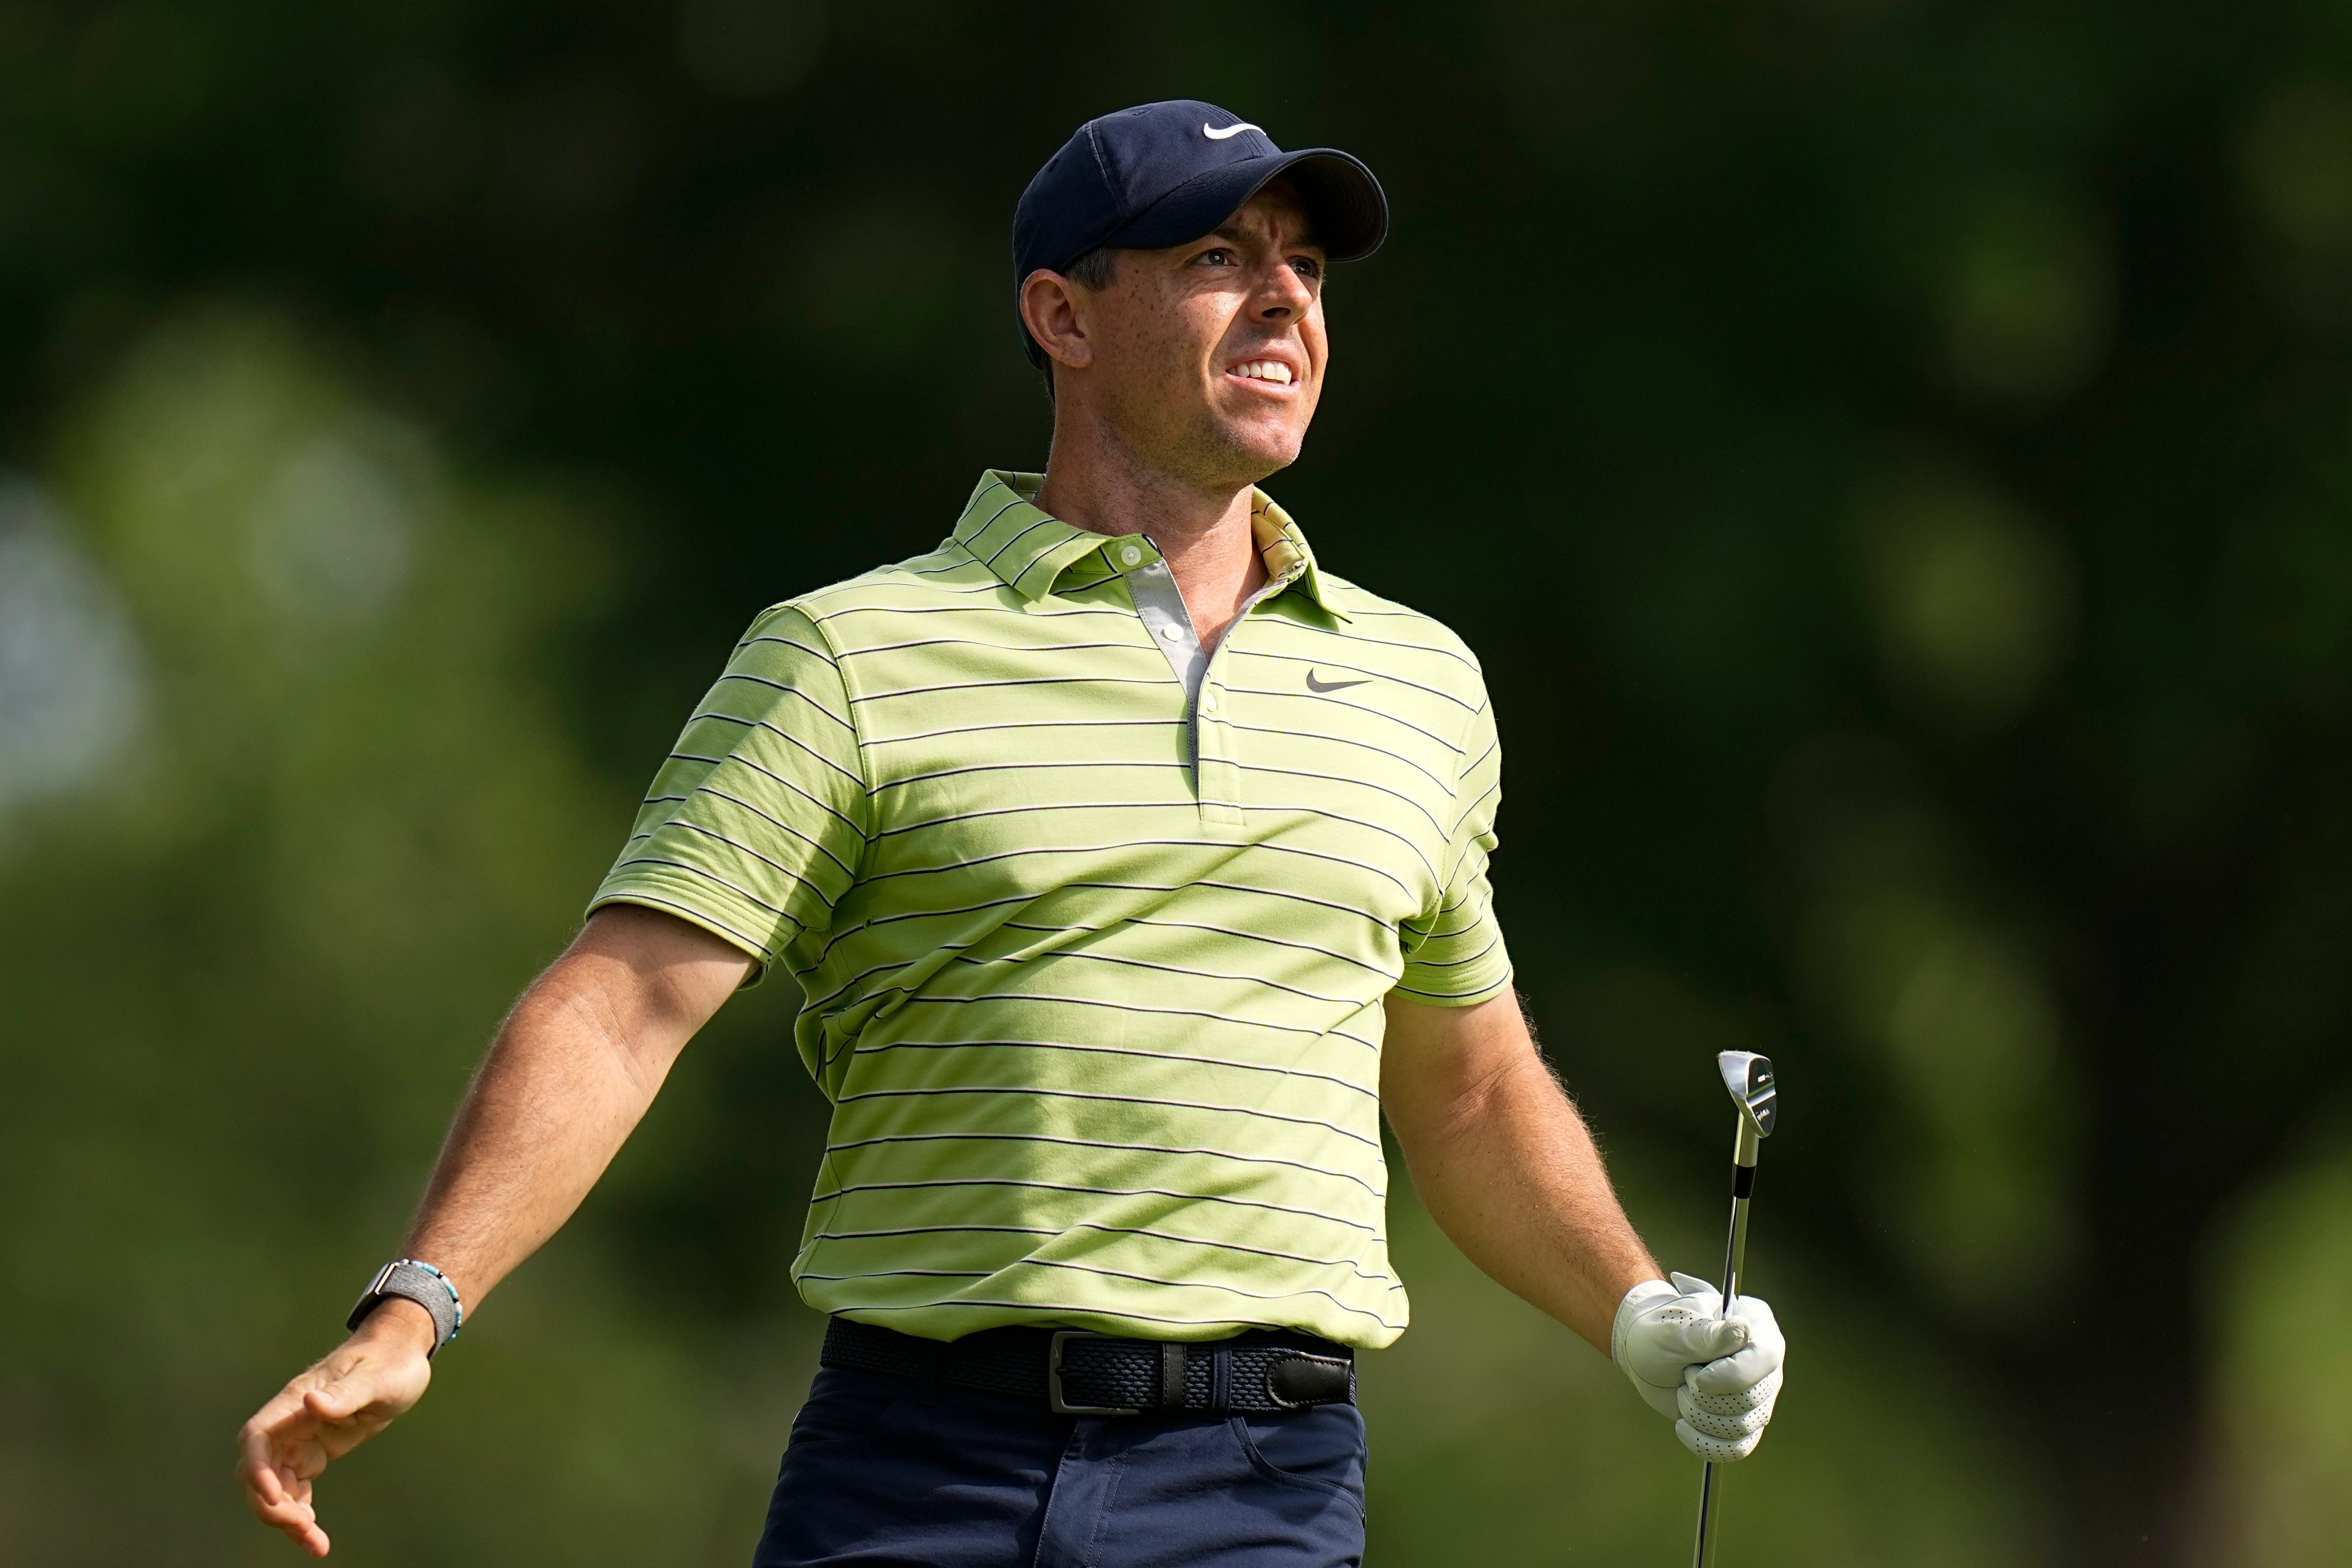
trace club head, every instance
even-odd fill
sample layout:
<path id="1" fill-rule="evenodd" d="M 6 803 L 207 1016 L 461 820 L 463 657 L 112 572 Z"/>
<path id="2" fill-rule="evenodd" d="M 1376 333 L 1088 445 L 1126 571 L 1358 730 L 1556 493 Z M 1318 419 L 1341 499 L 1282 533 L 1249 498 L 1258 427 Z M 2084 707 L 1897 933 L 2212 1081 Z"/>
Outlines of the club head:
<path id="1" fill-rule="evenodd" d="M 1761 1054 L 1741 1051 L 1722 1051 L 1717 1054 L 1718 1068 L 1725 1085 L 1759 1136 L 1769 1136 L 1774 1129 L 1777 1107 L 1777 1085 L 1770 1060 Z"/>

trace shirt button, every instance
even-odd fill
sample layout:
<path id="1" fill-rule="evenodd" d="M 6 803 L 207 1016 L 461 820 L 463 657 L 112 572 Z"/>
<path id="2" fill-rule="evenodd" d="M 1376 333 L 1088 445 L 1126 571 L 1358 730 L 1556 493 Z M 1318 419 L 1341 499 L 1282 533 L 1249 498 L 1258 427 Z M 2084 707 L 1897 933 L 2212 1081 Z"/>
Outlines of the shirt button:
<path id="1" fill-rule="evenodd" d="M 1209 713 L 1217 712 L 1218 705 L 1216 695 L 1212 692 L 1203 695 L 1201 705 L 1203 711 Z"/>
<path id="2" fill-rule="evenodd" d="M 1120 558 L 1124 564 L 1131 567 L 1136 565 L 1142 559 L 1142 554 L 1139 549 L 1132 545 L 1121 548 Z"/>
<path id="3" fill-rule="evenodd" d="M 1168 641 L 1174 642 L 1180 640 L 1181 633 L 1180 628 L 1171 623 L 1163 625 L 1160 628 L 1160 634 Z"/>

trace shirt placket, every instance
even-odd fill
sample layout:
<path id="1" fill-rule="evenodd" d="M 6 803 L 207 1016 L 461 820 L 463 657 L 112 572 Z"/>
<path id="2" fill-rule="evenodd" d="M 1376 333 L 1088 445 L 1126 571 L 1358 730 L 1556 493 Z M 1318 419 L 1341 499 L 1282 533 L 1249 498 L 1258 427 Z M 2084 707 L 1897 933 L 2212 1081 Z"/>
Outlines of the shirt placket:
<path id="1" fill-rule="evenodd" d="M 1230 697 L 1222 676 L 1226 653 L 1245 632 L 1258 608 L 1288 587 L 1298 574 L 1294 570 L 1270 580 L 1243 605 L 1214 650 L 1210 651 L 1193 712 L 1196 792 L 1203 825 L 1239 826 L 1244 822 L 1242 768 L 1238 758 L 1238 737 L 1231 720 Z"/>
<path id="2" fill-rule="evenodd" d="M 1188 710 L 1197 700 L 1209 662 L 1166 559 L 1156 555 L 1125 573 L 1133 601 L 1148 632 L 1166 657 L 1178 681 L 1185 689 Z M 1121 546 L 1121 555 L 1130 548 L 1142 554 L 1139 547 Z"/>
<path id="3" fill-rule="evenodd" d="M 1229 701 L 1214 674 L 1223 653 L 1258 606 L 1296 580 L 1295 570 L 1269 581 L 1243 606 L 1215 651 L 1203 648 L 1170 568 L 1155 548 L 1147 539 L 1113 545 L 1106 553 L 1123 574 L 1147 632 L 1162 652 L 1185 693 L 1196 800 L 1203 825 L 1237 826 L 1244 823 L 1240 768 L 1234 755 L 1234 736 L 1227 714 Z"/>

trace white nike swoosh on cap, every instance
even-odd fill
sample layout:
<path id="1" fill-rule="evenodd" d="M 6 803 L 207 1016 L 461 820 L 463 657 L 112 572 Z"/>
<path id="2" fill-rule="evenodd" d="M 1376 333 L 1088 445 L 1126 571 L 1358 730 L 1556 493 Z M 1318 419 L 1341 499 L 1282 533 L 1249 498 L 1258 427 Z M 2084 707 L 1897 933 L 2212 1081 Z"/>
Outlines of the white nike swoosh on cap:
<path id="1" fill-rule="evenodd" d="M 1203 123 L 1203 132 L 1209 139 L 1221 141 L 1228 139 L 1244 131 L 1260 131 L 1263 134 L 1263 128 L 1248 122 L 1241 122 L 1220 130 Z"/>

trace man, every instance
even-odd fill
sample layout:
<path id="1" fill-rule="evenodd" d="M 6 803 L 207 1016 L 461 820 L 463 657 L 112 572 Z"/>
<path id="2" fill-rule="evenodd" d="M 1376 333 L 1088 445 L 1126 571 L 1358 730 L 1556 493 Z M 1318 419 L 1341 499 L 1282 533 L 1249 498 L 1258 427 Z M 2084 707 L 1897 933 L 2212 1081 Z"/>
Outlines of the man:
<path id="1" fill-rule="evenodd" d="M 354 1310 L 352 1337 L 247 1423 L 240 1475 L 259 1516 L 323 1556 L 310 1486 L 319 1472 L 417 1400 L 435 1349 L 573 1210 L 644 1111 L 684 1044 L 735 988 L 782 963 L 803 989 L 796 1045 L 835 1110 L 794 1279 L 832 1320 L 818 1380 L 796 1424 L 756 1563 L 1052 1568 L 1356 1563 L 1362 1551 L 1363 1429 L 1354 1406 L 1353 1352 L 1392 1342 L 1407 1314 L 1384 1245 L 1383 1109 L 1427 1206 L 1475 1262 L 1616 1358 L 1695 1450 L 1733 1458 L 1752 1449 L 1780 1383 L 1780 1339 L 1765 1305 L 1664 1280 L 1622 1213 L 1585 1129 L 1528 1039 L 1487 892 L 1499 753 L 1475 659 L 1444 627 L 1322 570 L 1297 527 L 1254 485 L 1297 458 L 1328 373 L 1324 267 L 1377 246 L 1388 210 L 1370 171 L 1339 152 L 1281 152 L 1260 129 L 1205 103 L 1177 100 L 1090 121 L 1036 176 L 1014 219 L 1017 312 L 1055 403 L 1047 476 L 985 475 L 950 538 L 928 554 L 779 605 L 758 619 L 664 767 L 580 936 L 515 1008 L 467 1097 L 404 1248 Z"/>

